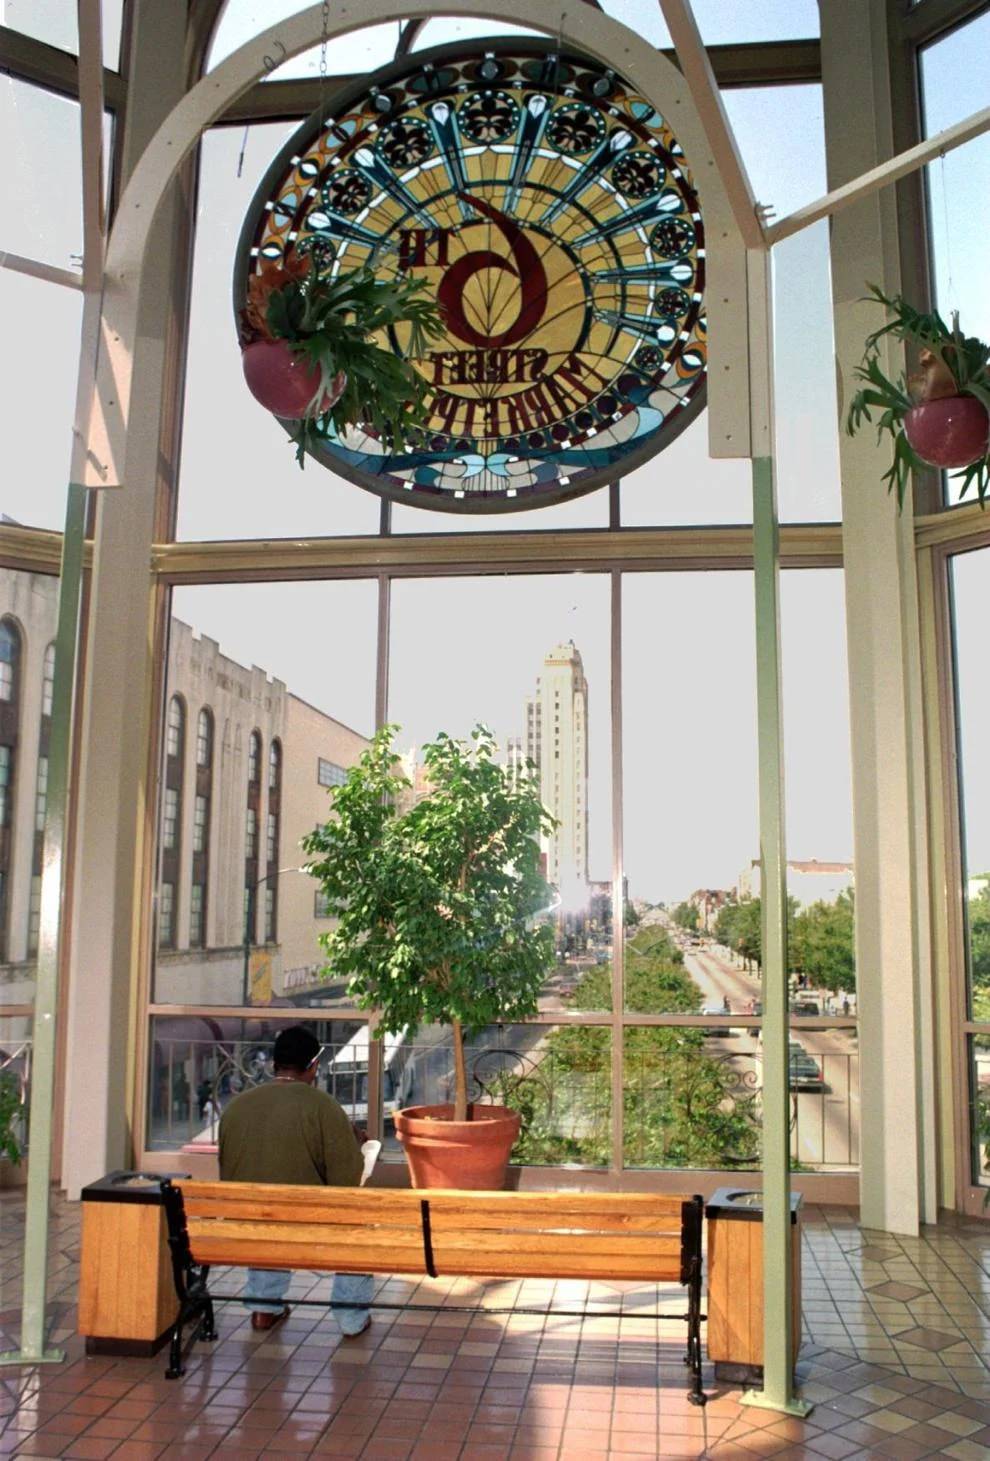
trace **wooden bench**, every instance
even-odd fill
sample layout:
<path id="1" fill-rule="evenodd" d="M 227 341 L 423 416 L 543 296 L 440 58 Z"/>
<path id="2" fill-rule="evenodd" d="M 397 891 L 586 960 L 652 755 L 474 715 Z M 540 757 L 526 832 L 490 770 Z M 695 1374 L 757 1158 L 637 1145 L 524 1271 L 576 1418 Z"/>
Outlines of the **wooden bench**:
<path id="1" fill-rule="evenodd" d="M 702 1198 L 623 1193 L 595 1194 L 341 1188 L 165 1180 L 161 1184 L 180 1311 L 171 1339 L 168 1379 L 183 1374 L 183 1329 L 195 1323 L 193 1337 L 216 1338 L 208 1275 L 211 1265 L 442 1277 L 567 1279 L 681 1283 L 688 1289 L 686 1362 L 691 1372 L 690 1400 L 703 1406 L 701 1368 Z"/>

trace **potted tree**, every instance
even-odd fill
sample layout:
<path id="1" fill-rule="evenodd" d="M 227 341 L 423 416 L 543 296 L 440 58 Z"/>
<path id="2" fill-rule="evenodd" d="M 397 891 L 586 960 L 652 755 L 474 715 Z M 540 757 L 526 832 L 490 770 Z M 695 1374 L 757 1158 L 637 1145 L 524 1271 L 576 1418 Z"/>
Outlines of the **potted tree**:
<path id="1" fill-rule="evenodd" d="M 397 726 L 382 729 L 342 785 L 331 790 L 333 817 L 302 842 L 336 928 L 321 937 L 333 978 L 348 977 L 348 992 L 360 1007 L 377 1011 L 380 1032 L 412 1036 L 422 1023 L 450 1026 L 455 1068 L 454 1102 L 406 1109 L 396 1115 L 396 1130 L 406 1152 L 414 1186 L 502 1187 L 510 1151 L 519 1132 L 519 1115 L 501 1106 L 469 1103 L 464 1041 L 487 1025 L 534 1015 L 540 990 L 555 961 L 554 931 L 540 916 L 553 906 L 553 893 L 541 870 L 539 837 L 555 825 L 529 775 L 513 775 L 498 762 L 492 732 L 478 725 L 467 743 L 443 733 L 423 748 L 425 794 L 416 797 L 393 745 Z"/>
<path id="2" fill-rule="evenodd" d="M 901 506 L 911 470 L 927 464 L 944 469 L 961 469 L 961 495 L 974 483 L 983 505 L 990 481 L 990 347 L 976 337 L 964 337 L 955 314 L 951 330 L 936 311 L 928 314 L 917 311 L 899 295 L 889 299 L 873 284 L 869 296 L 886 308 L 893 318 L 867 338 L 863 359 L 854 376 L 863 383 L 852 399 L 847 419 L 847 432 L 852 435 L 878 411 L 877 436 L 888 433 L 894 441 L 894 460 L 884 477 L 889 489 L 896 487 Z M 918 349 L 918 373 L 891 381 L 879 363 L 880 342 L 889 335 Z"/>
<path id="3" fill-rule="evenodd" d="M 426 281 L 414 279 L 379 280 L 369 266 L 334 274 L 311 254 L 290 253 L 282 263 L 266 262 L 248 279 L 246 303 L 239 316 L 242 363 L 248 387 L 258 401 L 280 418 L 299 422 L 292 434 L 299 463 L 304 466 L 305 452 L 333 429 L 339 433 L 359 423 L 391 443 L 404 441 L 422 421 L 426 382 L 398 350 L 374 343 L 402 326 L 408 337 L 407 355 L 418 358 L 443 329 L 437 303 L 425 296 Z"/>

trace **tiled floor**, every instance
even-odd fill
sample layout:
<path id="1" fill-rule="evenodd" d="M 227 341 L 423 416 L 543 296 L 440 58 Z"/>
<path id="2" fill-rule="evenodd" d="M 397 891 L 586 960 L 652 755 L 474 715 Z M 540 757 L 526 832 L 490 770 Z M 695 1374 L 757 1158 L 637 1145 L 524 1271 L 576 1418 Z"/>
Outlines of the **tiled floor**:
<path id="1" fill-rule="evenodd" d="M 73 1329 L 78 1210 L 59 1203 L 55 1214 L 52 1289 L 57 1336 L 69 1352 L 66 1365 L 0 1373 L 0 1456 L 88 1458 L 240 1458 L 360 1457 L 362 1461 L 447 1461 L 603 1461 L 607 1458 L 790 1457 L 825 1458 L 990 1458 L 990 1225 L 956 1224 L 929 1229 L 916 1241 L 863 1231 L 847 1209 L 810 1209 L 804 1225 L 805 1342 L 799 1366 L 804 1395 L 815 1407 L 804 1423 L 739 1405 L 739 1392 L 705 1378 L 711 1401 L 700 1414 L 686 1402 L 682 1322 L 670 1316 L 684 1310 L 680 1290 L 575 1283 L 475 1284 L 382 1282 L 378 1299 L 438 1304 L 440 1312 L 377 1311 L 371 1329 L 357 1341 L 343 1342 L 326 1311 L 300 1307 L 271 1335 L 254 1335 L 238 1305 L 219 1307 L 220 1342 L 196 1347 L 183 1381 L 164 1380 L 164 1361 L 87 1359 Z M 0 1193 L 0 1260 L 3 1264 L 3 1344 L 15 1340 L 22 1205 L 17 1195 Z M 298 1276 L 295 1297 L 325 1295 L 329 1281 Z M 557 1307 L 567 1315 L 506 1314 L 511 1304 L 524 1308 Z M 475 1315 L 444 1311 L 444 1306 L 478 1302 L 487 1312 Z"/>

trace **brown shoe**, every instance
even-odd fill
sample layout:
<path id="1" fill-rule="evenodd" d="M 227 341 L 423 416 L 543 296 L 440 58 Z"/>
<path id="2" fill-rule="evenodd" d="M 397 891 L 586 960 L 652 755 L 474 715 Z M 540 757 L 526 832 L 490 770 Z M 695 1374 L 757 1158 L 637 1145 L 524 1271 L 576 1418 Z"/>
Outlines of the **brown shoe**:
<path id="1" fill-rule="evenodd" d="M 270 1331 L 288 1317 L 291 1311 L 287 1304 L 280 1312 L 253 1311 L 251 1317 L 251 1326 L 253 1331 Z"/>

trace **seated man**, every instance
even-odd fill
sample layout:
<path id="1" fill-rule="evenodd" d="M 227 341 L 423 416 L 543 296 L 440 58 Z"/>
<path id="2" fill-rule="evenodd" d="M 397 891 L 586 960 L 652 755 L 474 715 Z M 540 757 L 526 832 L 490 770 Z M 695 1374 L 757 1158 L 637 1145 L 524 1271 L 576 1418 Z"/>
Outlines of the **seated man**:
<path id="1" fill-rule="evenodd" d="M 238 1095 L 223 1111 L 219 1132 L 220 1180 L 307 1185 L 356 1186 L 361 1182 L 362 1158 L 357 1137 L 342 1107 L 329 1095 L 314 1088 L 321 1046 L 314 1036 L 301 1025 L 282 1030 L 274 1044 L 274 1079 Z M 252 1311 L 252 1329 L 269 1330 L 288 1316 L 290 1309 L 283 1301 L 291 1279 L 290 1271 L 247 1269 L 246 1304 Z M 354 1337 L 368 1329 L 374 1281 L 370 1275 L 336 1274 L 333 1285 L 332 1300 L 350 1306 L 333 1310 L 346 1338 Z"/>

